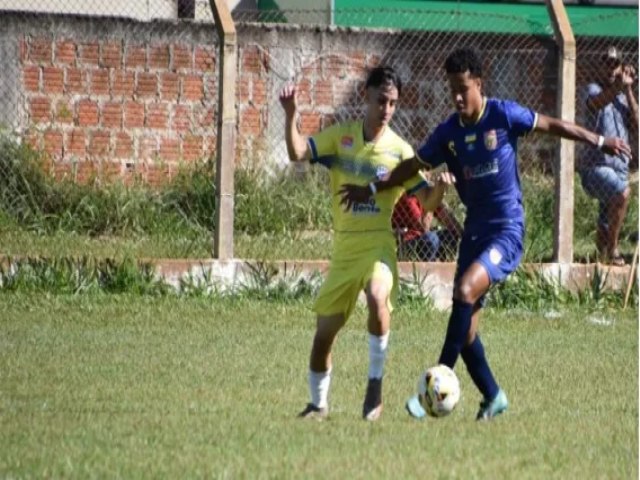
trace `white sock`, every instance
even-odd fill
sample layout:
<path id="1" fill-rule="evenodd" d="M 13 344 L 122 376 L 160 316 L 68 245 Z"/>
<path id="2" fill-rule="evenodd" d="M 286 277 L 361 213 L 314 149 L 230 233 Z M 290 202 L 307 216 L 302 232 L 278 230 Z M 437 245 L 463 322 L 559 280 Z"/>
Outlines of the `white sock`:
<path id="1" fill-rule="evenodd" d="M 328 408 L 328 396 L 331 377 L 331 367 L 330 369 L 324 372 L 316 372 L 309 370 L 308 378 L 310 395 L 312 404 L 319 408 Z"/>
<path id="2" fill-rule="evenodd" d="M 369 333 L 369 369 L 368 378 L 372 378 L 381 379 L 383 376 L 383 372 L 389 337 L 389 330 L 387 333 L 381 336 L 377 336 Z"/>

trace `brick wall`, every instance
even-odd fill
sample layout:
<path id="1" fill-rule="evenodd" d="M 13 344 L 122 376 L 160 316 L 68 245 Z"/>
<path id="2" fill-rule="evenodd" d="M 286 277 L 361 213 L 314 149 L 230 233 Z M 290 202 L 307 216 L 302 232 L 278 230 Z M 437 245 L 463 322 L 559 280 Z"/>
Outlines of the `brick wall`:
<path id="1" fill-rule="evenodd" d="M 135 178 L 154 184 L 170 178 L 180 167 L 210 157 L 216 148 L 217 72 L 217 48 L 215 44 L 215 32 L 184 32 L 188 27 L 169 23 L 160 31 L 151 31 L 148 24 L 107 19 L 57 18 L 52 32 L 46 28 L 19 35 L 18 44 L 22 91 L 23 129 L 26 142 L 48 154 L 52 172 L 57 176 L 79 181 L 123 179 L 127 182 Z M 101 22 L 107 22 L 123 35 L 106 34 Z M 46 21 L 33 18 L 30 26 Z"/>
<path id="2" fill-rule="evenodd" d="M 27 142 L 49 154 L 53 174 L 79 181 L 139 178 L 154 185 L 171 177 L 179 168 L 211 157 L 216 147 L 217 93 L 218 84 L 216 35 L 213 25 L 183 22 L 137 22 L 133 20 L 1 13 L 0 38 L 16 44 L 17 83 L 10 88 L 20 90 L 17 122 Z M 423 32 L 405 33 L 382 31 L 337 30 L 292 26 L 277 27 L 250 24 L 238 25 L 238 50 L 236 163 L 271 167 L 288 163 L 284 141 L 284 117 L 276 96 L 286 81 L 294 77 L 299 91 L 300 126 L 303 133 L 312 133 L 337 121 L 361 115 L 363 83 L 369 68 L 382 62 L 394 65 L 406 82 L 394 128 L 416 146 L 452 110 L 442 66 L 446 53 L 459 43 L 476 44 L 485 55 L 488 92 L 515 99 L 545 113 L 555 113 L 555 49 L 552 39 L 481 35 L 463 40 L 453 34 Z M 534 156 L 551 161 L 554 143 L 541 137 L 525 146 L 520 157 Z"/>

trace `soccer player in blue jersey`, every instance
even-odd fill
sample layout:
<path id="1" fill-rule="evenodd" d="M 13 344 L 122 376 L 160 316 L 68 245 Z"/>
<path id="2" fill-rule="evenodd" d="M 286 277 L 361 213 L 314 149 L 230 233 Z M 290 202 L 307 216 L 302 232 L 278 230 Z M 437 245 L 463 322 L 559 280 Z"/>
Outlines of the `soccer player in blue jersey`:
<path id="1" fill-rule="evenodd" d="M 523 252 L 524 214 L 521 189 L 517 166 L 517 143 L 519 138 L 533 131 L 543 132 L 592 145 L 609 154 L 631 153 L 629 146 L 620 138 L 605 138 L 574 124 L 537 113 L 512 101 L 488 98 L 483 95 L 481 61 L 472 49 L 465 48 L 454 51 L 446 60 L 445 68 L 456 112 L 439 125 L 419 149 L 416 156 L 400 163 L 386 180 L 373 181 L 369 186 L 343 185 L 341 190 L 342 204 L 348 207 L 355 202 L 363 202 L 385 190 L 401 183 L 421 169 L 436 167 L 444 163 L 456 179 L 455 187 L 467 211 L 458 257 L 454 284 L 452 309 L 439 362 L 453 368 L 460 355 L 473 381 L 483 396 L 477 416 L 478 421 L 490 419 L 506 410 L 508 403 L 505 393 L 498 385 L 491 371 L 478 332 L 479 314 L 485 295 L 493 283 L 502 281 L 518 266 Z M 415 396 L 407 402 L 408 412 L 417 418 L 426 415 Z"/>

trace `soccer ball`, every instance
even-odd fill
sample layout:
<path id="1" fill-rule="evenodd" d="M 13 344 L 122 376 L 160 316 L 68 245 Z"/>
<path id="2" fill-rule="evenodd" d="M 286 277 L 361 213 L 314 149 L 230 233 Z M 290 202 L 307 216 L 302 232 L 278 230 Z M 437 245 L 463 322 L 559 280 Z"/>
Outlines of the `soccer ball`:
<path id="1" fill-rule="evenodd" d="M 449 415 L 455 408 L 460 398 L 460 388 L 459 381 L 453 370 L 445 365 L 440 364 L 429 368 L 421 375 L 418 384 L 418 394 L 420 403 L 427 413 L 429 415 L 433 417 L 443 417 Z"/>

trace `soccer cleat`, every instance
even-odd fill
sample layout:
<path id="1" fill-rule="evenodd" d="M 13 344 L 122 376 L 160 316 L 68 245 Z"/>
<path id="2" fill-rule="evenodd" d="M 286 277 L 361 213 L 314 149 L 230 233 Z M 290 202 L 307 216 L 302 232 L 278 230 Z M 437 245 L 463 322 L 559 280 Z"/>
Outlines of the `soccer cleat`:
<path id="1" fill-rule="evenodd" d="M 419 395 L 415 395 L 410 398 L 406 401 L 405 407 L 408 413 L 414 418 L 419 419 L 423 419 L 426 415 L 426 411 L 422 406 L 419 399 Z"/>
<path id="2" fill-rule="evenodd" d="M 508 407 L 508 401 L 506 395 L 501 388 L 498 393 L 494 399 L 490 401 L 484 399 L 480 404 L 480 409 L 477 415 L 476 420 L 489 420 L 498 415 L 504 412 Z"/>
<path id="3" fill-rule="evenodd" d="M 308 403 L 304 410 L 298 414 L 298 418 L 312 420 L 322 421 L 328 418 L 328 408 L 320 408 L 311 403 Z"/>
<path id="4" fill-rule="evenodd" d="M 365 398 L 363 404 L 363 419 L 370 421 L 377 421 L 381 415 L 383 406 L 382 403 L 382 379 L 369 378 Z"/>

